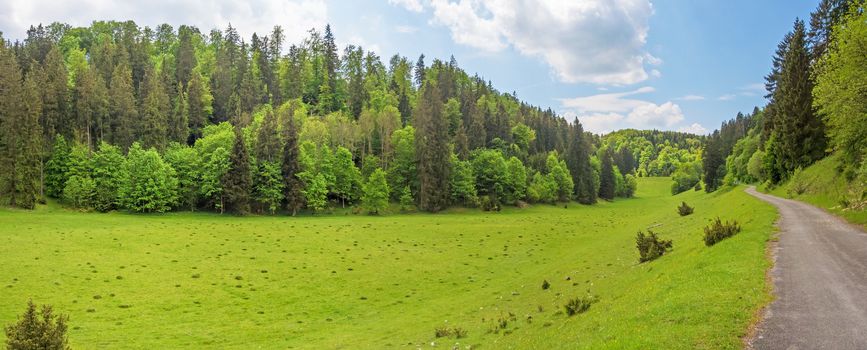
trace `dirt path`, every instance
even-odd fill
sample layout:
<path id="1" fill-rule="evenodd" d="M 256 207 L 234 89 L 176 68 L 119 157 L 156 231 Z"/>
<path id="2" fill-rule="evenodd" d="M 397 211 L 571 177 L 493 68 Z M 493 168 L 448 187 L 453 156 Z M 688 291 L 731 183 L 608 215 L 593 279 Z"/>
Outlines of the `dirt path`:
<path id="1" fill-rule="evenodd" d="M 760 193 L 750 186 L 746 192 L 777 207 L 780 213 L 778 224 L 780 231 L 775 265 L 771 272 L 776 298 L 769 307 L 750 345 L 755 349 L 867 349 L 867 233 L 837 217 L 808 204 Z"/>

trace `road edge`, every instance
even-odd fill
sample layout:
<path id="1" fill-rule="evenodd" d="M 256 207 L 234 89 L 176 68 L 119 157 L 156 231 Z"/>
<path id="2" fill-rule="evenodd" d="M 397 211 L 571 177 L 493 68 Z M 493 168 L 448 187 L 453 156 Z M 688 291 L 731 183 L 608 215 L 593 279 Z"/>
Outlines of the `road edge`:
<path id="1" fill-rule="evenodd" d="M 776 299 L 774 282 L 772 273 L 776 266 L 777 254 L 779 248 L 780 222 L 780 216 L 779 209 L 775 206 L 771 204 L 774 208 L 777 216 L 774 220 L 773 230 L 765 246 L 765 258 L 769 263 L 765 273 L 765 286 L 764 290 L 770 297 L 755 310 L 751 318 L 745 334 L 741 339 L 743 348 L 749 350 L 753 350 L 753 342 L 766 318 L 769 312 L 769 307 Z M 753 194 L 748 190 L 757 191 L 756 186 L 749 186 L 743 190 L 755 199 L 764 202 L 763 200 Z"/>

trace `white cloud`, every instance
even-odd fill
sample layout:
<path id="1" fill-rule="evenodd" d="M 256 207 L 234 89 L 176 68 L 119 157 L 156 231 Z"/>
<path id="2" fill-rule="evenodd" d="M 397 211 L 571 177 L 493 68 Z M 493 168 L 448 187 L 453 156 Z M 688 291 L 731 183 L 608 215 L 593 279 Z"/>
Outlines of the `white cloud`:
<path id="1" fill-rule="evenodd" d="M 130 0 L 96 0 L 76 1 L 54 0 L 33 0 L 27 1 L 3 0 L 0 4 L 0 25 L 6 38 L 23 38 L 28 27 L 39 23 L 48 24 L 55 21 L 68 23 L 74 26 L 87 26 L 94 20 L 134 20 L 141 26 L 155 26 L 167 22 L 177 28 L 180 24 L 196 25 L 204 34 L 214 28 L 225 29 L 230 22 L 247 41 L 252 33 L 269 34 L 274 25 L 282 25 L 287 43 L 297 43 L 307 36 L 307 30 L 311 28 L 323 28 L 326 24 L 327 6 L 324 0 L 260 0 L 246 1 L 220 0 L 193 0 L 189 1 L 161 0 L 140 1 Z"/>
<path id="2" fill-rule="evenodd" d="M 705 100 L 705 98 L 704 96 L 696 95 L 687 95 L 685 96 L 684 96 L 676 98 L 676 100 L 691 101 Z"/>
<path id="3" fill-rule="evenodd" d="M 656 91 L 653 87 L 642 87 L 632 91 L 616 93 L 609 93 L 580 97 L 564 99 L 560 99 L 563 106 L 578 112 L 626 112 L 634 109 L 634 108 L 648 104 L 649 102 L 641 100 L 624 98 L 624 97 Z"/>
<path id="4" fill-rule="evenodd" d="M 408 34 L 412 34 L 418 31 L 418 28 L 413 26 L 405 25 L 397 25 L 399 26 L 395 26 L 395 31 L 399 33 Z"/>
<path id="5" fill-rule="evenodd" d="M 701 125 L 697 123 L 692 123 L 691 125 L 678 128 L 677 131 L 681 132 L 690 133 L 698 135 L 705 135 L 709 132 L 706 128 Z"/>
<path id="6" fill-rule="evenodd" d="M 401 6 L 410 11 L 415 12 L 422 12 L 424 8 L 423 3 L 419 0 L 388 0 L 389 4 Z"/>
<path id="7" fill-rule="evenodd" d="M 659 104 L 635 98 L 631 96 L 647 93 L 655 91 L 652 87 L 644 87 L 631 91 L 615 93 L 607 93 L 559 100 L 566 111 L 564 115 L 569 119 L 577 117 L 586 130 L 598 133 L 604 133 L 623 128 L 677 130 L 683 129 L 697 130 L 698 123 L 688 126 L 681 125 L 685 120 L 685 116 L 679 105 L 669 101 Z"/>
<path id="8" fill-rule="evenodd" d="M 665 129 L 670 128 L 684 120 L 684 116 L 679 106 L 669 101 L 660 105 L 649 103 L 635 108 L 627 116 L 626 121 L 630 124 L 636 126 L 640 126 L 644 128 Z"/>
<path id="9" fill-rule="evenodd" d="M 723 95 L 718 97 L 717 99 L 721 101 L 726 101 L 733 100 L 737 96 L 733 94 L 725 94 Z"/>
<path id="10" fill-rule="evenodd" d="M 596 0 L 574 1 L 546 0 L 541 1 L 523 0 L 431 0 L 430 4 L 433 10 L 432 24 L 443 25 L 449 29 L 453 40 L 457 43 L 490 52 L 496 52 L 512 47 L 522 54 L 541 58 L 550 66 L 559 80 L 571 83 L 583 82 L 587 83 L 620 85 L 637 83 L 646 80 L 651 76 L 660 76 L 659 71 L 649 70 L 646 66 L 662 64 L 660 60 L 647 52 L 645 46 L 649 26 L 648 21 L 653 12 L 652 6 L 648 0 Z"/>

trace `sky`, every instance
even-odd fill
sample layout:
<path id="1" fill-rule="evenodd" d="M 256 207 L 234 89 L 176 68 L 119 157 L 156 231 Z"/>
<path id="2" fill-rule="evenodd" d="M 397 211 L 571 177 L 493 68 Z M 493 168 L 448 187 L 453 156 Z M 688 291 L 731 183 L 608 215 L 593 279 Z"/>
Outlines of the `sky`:
<path id="1" fill-rule="evenodd" d="M 120 0 L 0 0 L 0 31 L 5 39 L 22 39 L 29 25 L 59 21 L 82 27 L 94 20 L 134 20 L 141 25 L 154 26 L 163 23 L 197 25 L 203 32 L 233 24 L 247 39 L 255 32 L 268 34 L 274 25 L 282 25 L 289 43 L 299 43 L 311 28 L 322 28 L 330 22 L 339 47 L 354 44 L 378 53 L 385 63 L 395 53 L 414 60 L 423 53 L 428 64 L 435 58 L 446 60 L 453 55 L 463 69 L 491 81 L 496 90 L 516 93 L 518 98 L 534 105 L 552 109 L 570 120 L 577 117 L 586 130 L 601 133 L 624 128 L 675 130 L 705 134 L 719 127 L 721 122 L 765 104 L 762 78 L 768 73 L 775 47 L 797 18 L 807 19 L 819 0 L 665 0 L 374 0 L 364 1 L 342 0 L 156 0 L 142 1 Z"/>

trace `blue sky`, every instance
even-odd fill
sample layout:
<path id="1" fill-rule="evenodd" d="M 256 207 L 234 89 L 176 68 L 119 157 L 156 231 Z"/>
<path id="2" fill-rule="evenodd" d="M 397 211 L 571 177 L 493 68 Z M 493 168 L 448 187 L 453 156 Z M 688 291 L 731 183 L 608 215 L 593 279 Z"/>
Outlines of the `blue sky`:
<path id="1" fill-rule="evenodd" d="M 133 19 L 142 25 L 171 24 L 194 24 L 205 30 L 232 22 L 244 36 L 268 31 L 276 23 L 284 27 L 290 40 L 301 41 L 309 28 L 330 23 L 340 45 L 352 43 L 377 52 L 385 62 L 395 52 L 415 60 L 422 52 L 429 58 L 448 59 L 451 54 L 469 74 L 477 73 L 492 82 L 499 91 L 516 92 L 519 98 L 543 107 L 550 107 L 568 118 L 578 117 L 589 131 L 602 132 L 629 127 L 705 132 L 719 127 L 720 122 L 764 104 L 762 84 L 775 48 L 796 17 L 807 18 L 817 1 L 793 0 L 676 1 L 624 0 L 541 1 L 519 0 L 392 0 L 370 1 L 329 0 L 258 0 L 243 2 L 223 0 L 195 0 L 180 2 L 172 0 L 132 1 L 91 0 L 82 2 L 0 0 L 0 28 L 6 38 L 20 38 L 30 23 L 61 21 L 83 26 L 95 19 Z"/>

